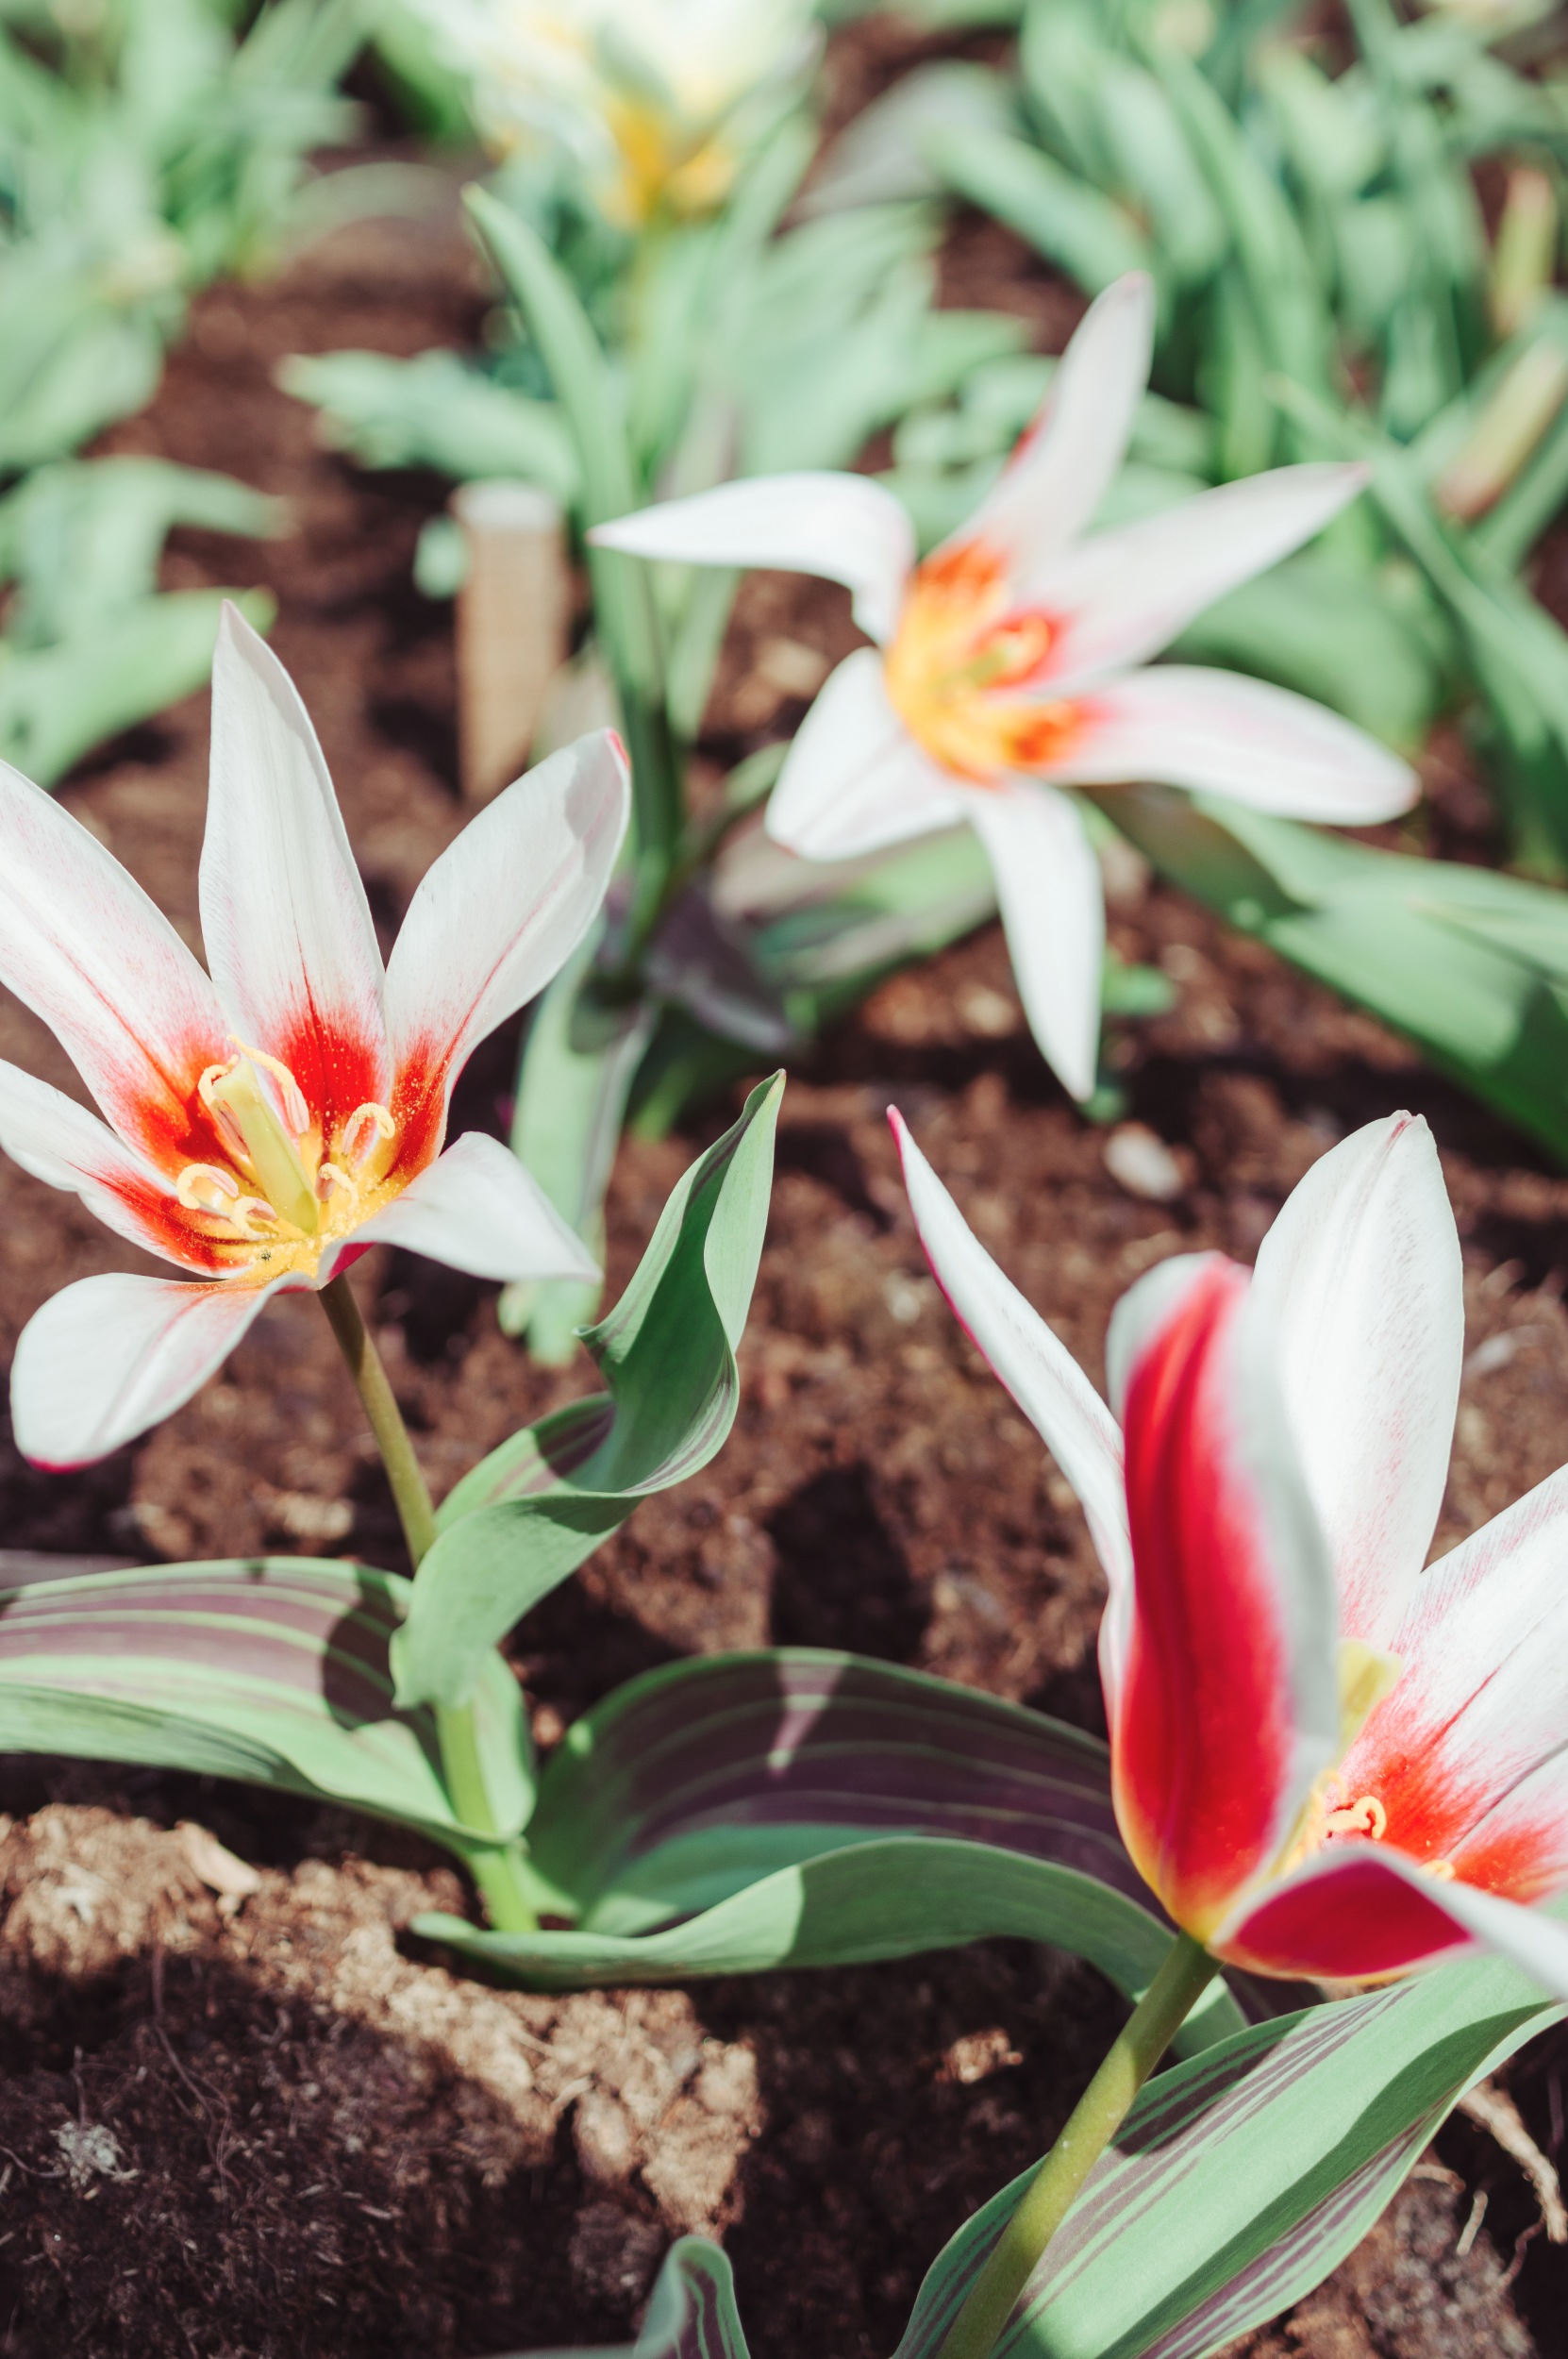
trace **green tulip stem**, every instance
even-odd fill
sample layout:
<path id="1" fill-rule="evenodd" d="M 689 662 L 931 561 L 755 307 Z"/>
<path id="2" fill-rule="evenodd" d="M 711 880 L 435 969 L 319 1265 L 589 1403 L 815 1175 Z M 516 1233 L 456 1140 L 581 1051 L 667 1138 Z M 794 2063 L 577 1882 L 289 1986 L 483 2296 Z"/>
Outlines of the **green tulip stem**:
<path id="1" fill-rule="evenodd" d="M 1191 1935 L 1180 1934 L 1058 2138 L 1026 2187 L 942 2344 L 936 2359 L 988 2359 L 1046 2247 L 1158 2062 L 1217 1970 L 1215 1962 Z"/>
<path id="2" fill-rule="evenodd" d="M 438 1537 L 432 1498 L 383 1364 L 345 1276 L 340 1274 L 319 1291 L 319 1297 L 357 1388 L 384 1464 L 411 1562 L 416 1569 Z M 436 1717 L 443 1775 L 454 1810 L 465 1825 L 496 1833 L 496 1821 L 484 1771 L 482 1748 L 473 1703 L 438 1707 Z M 524 1893 L 516 1844 L 500 1840 L 493 1845 L 464 1845 L 462 1853 L 497 1931 L 533 1931 L 539 1922 Z"/>

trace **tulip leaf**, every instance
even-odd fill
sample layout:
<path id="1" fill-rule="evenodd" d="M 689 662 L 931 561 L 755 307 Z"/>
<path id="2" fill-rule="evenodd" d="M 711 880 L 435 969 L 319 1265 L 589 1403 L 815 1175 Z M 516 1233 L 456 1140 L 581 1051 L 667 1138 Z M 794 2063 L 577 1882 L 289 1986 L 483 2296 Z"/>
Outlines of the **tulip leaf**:
<path id="1" fill-rule="evenodd" d="M 665 2255 L 635 2345 L 608 2350 L 534 2351 L 525 2359 L 748 2359 L 748 2351 L 735 2298 L 731 2264 L 721 2249 L 701 2236 L 688 2235 L 676 2240 Z"/>
<path id="2" fill-rule="evenodd" d="M 582 1338 L 610 1388 L 554 1414 L 510 1438 L 461 1481 L 441 1508 L 441 1535 L 418 1570 L 408 1621 L 392 1645 L 399 1703 L 465 1701 L 496 1642 L 528 1608 L 571 1574 L 643 1497 L 684 1480 L 709 1462 L 728 1434 L 740 1400 L 736 1350 L 748 1310 L 763 1238 L 772 1178 L 774 1139 L 783 1076 L 754 1089 L 738 1122 L 689 1169 L 668 1202 L 642 1261 L 616 1309 Z"/>
<path id="3" fill-rule="evenodd" d="M 346 1802 L 453 1841 L 466 1833 L 443 1788 L 433 1715 L 395 1709 L 387 1650 L 407 1607 L 409 1583 L 399 1577 L 326 1560 L 278 1558 L 209 1562 L 42 1580 L 0 1593 L 0 1749 L 52 1752 L 189 1769 Z M 488 1775 L 504 1832 L 523 1824 L 534 1799 L 530 1744 L 515 1681 L 493 1654 L 480 1669 L 475 1694 Z"/>
<path id="4" fill-rule="evenodd" d="M 680 1662 L 626 1684 L 574 1726 L 547 1769 L 529 1833 L 529 1870 L 544 1909 L 575 1919 L 575 1931 L 491 1935 L 448 1916 L 420 1919 L 420 1930 L 529 1985 L 558 1987 L 888 1958 L 1001 1933 L 1048 1940 L 1090 1958 L 1128 1994 L 1143 1991 L 1169 1944 L 1169 1931 L 1120 1840 L 1110 1801 L 1108 1754 L 1099 1741 L 1044 1715 L 914 1671 L 834 1652 L 790 1648 Z M 1193 2046 L 1226 2035 L 1243 2020 L 1232 1996 L 1218 1983 L 1188 2028 Z"/>
<path id="5" fill-rule="evenodd" d="M 1568 1103 L 1561 1078 L 1568 1067 L 1568 900 L 1561 893 L 1506 874 L 1391 853 L 1209 797 L 1186 797 L 1162 789 L 1143 787 L 1101 792 L 1095 798 L 1124 834 L 1182 889 L 1415 1042 L 1434 1063 L 1564 1160 L 1568 1160 Z"/>
<path id="6" fill-rule="evenodd" d="M 1465 1960 L 1387 1989 L 1249 2028 L 1158 2077 L 1143 2094 L 1053 2240 L 994 2349 L 998 2359 L 1201 2359 L 1310 2292 L 1368 2231 L 1458 2099 L 1527 2039 L 1563 2016 L 1516 1969 L 1493 1960 Z M 894 2359 L 934 2359 L 958 2307 L 1027 2183 L 1026 2172 L 964 2225 L 929 2271 Z"/>
<path id="7" fill-rule="evenodd" d="M 318 356 L 292 356 L 277 365 L 276 380 L 286 393 L 319 409 L 325 436 L 369 469 L 427 465 L 460 480 L 488 477 L 519 477 L 543 486 L 566 507 L 575 505 L 578 472 L 570 435 L 558 409 L 485 376 L 449 350 L 434 348 L 404 360 L 375 352 L 347 349 Z"/>

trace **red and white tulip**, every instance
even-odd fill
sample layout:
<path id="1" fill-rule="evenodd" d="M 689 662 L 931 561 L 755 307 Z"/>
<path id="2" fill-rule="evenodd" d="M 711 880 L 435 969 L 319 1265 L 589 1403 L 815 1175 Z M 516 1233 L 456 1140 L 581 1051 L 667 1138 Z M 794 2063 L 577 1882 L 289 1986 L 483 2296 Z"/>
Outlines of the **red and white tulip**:
<path id="1" fill-rule="evenodd" d="M 305 708 L 278 661 L 232 609 L 226 609 L 214 659 L 210 791 L 199 882 L 208 974 L 148 896 L 91 831 L 17 772 L 0 764 L 0 980 L 49 1025 L 75 1063 L 106 1119 L 13 1064 L 0 1063 L 0 1146 L 34 1176 L 75 1194 L 113 1231 L 190 1273 L 183 1280 L 118 1273 L 81 1280 L 49 1299 L 23 1330 L 12 1369 L 12 1415 L 19 1447 L 37 1464 L 65 1467 L 97 1459 L 178 1408 L 217 1368 L 274 1294 L 324 1286 L 375 1243 L 395 1244 L 492 1280 L 597 1276 L 592 1260 L 501 1142 L 470 1132 L 443 1149 L 452 1083 L 476 1043 L 546 984 L 581 938 L 601 902 L 627 820 L 626 761 L 610 732 L 583 740 L 515 783 L 471 822 L 418 886 L 386 970 L 327 772 Z"/>
<path id="2" fill-rule="evenodd" d="M 1365 1982 L 1398 1974 L 1480 1945 L 1501 1953 L 1568 1999 L 1568 1925 L 1539 1906 L 1568 1890 L 1568 1467 L 1424 1571 L 1443 1490 L 1460 1380 L 1463 1327 L 1458 1239 L 1426 1125 L 1402 1113 L 1363 1129 L 1320 1160 L 1283 1207 L 1251 1272 L 1215 1253 L 1175 1258 L 1147 1274 L 1116 1307 L 1108 1345 L 1114 1417 L 1056 1336 L 989 1259 L 894 1113 L 911 1205 L 931 1266 L 961 1323 L 1047 1444 L 1082 1501 L 1109 1586 L 1099 1648 L 1118 1822 L 1133 1858 L 1170 1916 L 1224 1962 L 1263 1975 Z"/>
<path id="3" fill-rule="evenodd" d="M 808 571 L 848 585 L 870 646 L 850 655 L 828 678 L 794 741 L 768 809 L 768 831 L 793 852 L 819 862 L 853 858 L 967 820 L 989 854 L 1019 990 L 1037 1043 L 1068 1089 L 1081 1099 L 1094 1087 L 1105 931 L 1098 866 L 1067 788 L 1144 779 L 1220 793 L 1271 812 L 1323 822 L 1367 824 L 1408 809 L 1418 790 L 1410 767 L 1358 728 L 1307 698 L 1226 671 L 1148 662 L 1201 610 L 1315 535 L 1362 488 L 1366 470 L 1351 463 L 1291 466 L 1212 490 L 1137 523 L 1084 536 L 1122 460 L 1149 370 L 1154 304 L 1149 280 L 1136 273 L 1116 283 L 1093 306 L 1060 361 L 1043 412 L 974 516 L 918 565 L 909 516 L 892 494 L 866 477 L 822 472 L 737 481 L 597 527 L 594 542 L 648 558 Z"/>

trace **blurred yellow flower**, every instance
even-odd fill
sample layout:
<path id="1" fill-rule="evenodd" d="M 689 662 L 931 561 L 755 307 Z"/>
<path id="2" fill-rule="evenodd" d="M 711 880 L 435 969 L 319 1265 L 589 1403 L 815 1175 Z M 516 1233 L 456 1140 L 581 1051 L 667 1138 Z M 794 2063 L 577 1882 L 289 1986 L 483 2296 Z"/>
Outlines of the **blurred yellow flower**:
<path id="1" fill-rule="evenodd" d="M 472 85 L 474 112 L 482 133 L 499 151 L 565 155 L 607 219 L 632 230 L 661 217 L 700 216 L 723 204 L 744 159 L 799 88 L 821 48 L 813 0 L 407 0 L 428 25 L 442 55 Z"/>

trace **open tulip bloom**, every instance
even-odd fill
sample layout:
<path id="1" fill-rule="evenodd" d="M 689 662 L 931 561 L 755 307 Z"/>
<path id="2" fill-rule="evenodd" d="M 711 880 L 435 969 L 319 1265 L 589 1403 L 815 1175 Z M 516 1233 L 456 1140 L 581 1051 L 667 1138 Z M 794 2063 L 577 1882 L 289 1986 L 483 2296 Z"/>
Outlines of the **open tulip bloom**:
<path id="1" fill-rule="evenodd" d="M 0 979 L 53 1029 L 103 1111 L 105 1121 L 24 1070 L 0 1062 L 0 1146 L 33 1175 L 77 1195 L 111 1230 L 186 1272 L 181 1280 L 116 1273 L 78 1280 L 43 1304 L 20 1337 L 11 1381 L 18 1447 L 34 1462 L 59 1468 L 97 1459 L 178 1408 L 215 1371 L 274 1294 L 326 1286 L 373 1244 L 394 1244 L 494 1280 L 597 1276 L 586 1250 L 501 1142 L 471 1132 L 443 1149 L 452 1083 L 476 1043 L 542 988 L 578 943 L 601 902 L 626 822 L 628 779 L 619 742 L 609 732 L 582 740 L 515 783 L 472 821 L 418 886 L 385 973 L 368 905 L 313 729 L 287 673 L 231 608 L 220 630 L 213 673 L 211 778 L 199 899 L 209 977 L 145 894 L 87 828 L 14 770 L 0 764 Z"/>
<path id="2" fill-rule="evenodd" d="M 1098 866 L 1068 788 L 1142 779 L 1220 793 L 1276 814 L 1357 825 L 1388 818 L 1410 806 L 1418 788 L 1409 766 L 1352 725 L 1304 697 L 1230 672 L 1147 662 L 1204 608 L 1312 537 L 1359 492 L 1366 472 L 1354 464 L 1294 465 L 1217 488 L 1138 523 L 1084 536 L 1123 456 L 1149 370 L 1154 305 L 1149 280 L 1135 273 L 1095 301 L 1058 367 L 1044 410 L 976 513 L 918 565 L 910 520 L 895 495 L 864 476 L 815 473 L 741 480 L 597 527 L 592 541 L 647 558 L 811 572 L 851 587 L 857 622 L 876 644 L 851 654 L 829 678 L 793 742 L 767 813 L 768 831 L 795 853 L 820 862 L 854 858 L 967 820 L 988 852 L 1019 990 L 1037 1043 L 1067 1088 L 1081 1099 L 1094 1089 L 1105 926 Z"/>
<path id="3" fill-rule="evenodd" d="M 1568 1466 L 1424 1572 L 1443 1490 L 1461 1362 L 1462 1303 L 1458 1239 L 1426 1125 L 1399 1113 L 1355 1133 L 1320 1161 L 1286 1202 L 1250 1273 L 1216 1253 L 1175 1258 L 1147 1274 L 1117 1306 L 1108 1342 L 1114 1419 L 1062 1346 L 981 1248 L 895 1115 L 911 1205 L 930 1263 L 959 1320 L 1056 1456 L 1083 1504 L 1110 1589 L 1099 1646 L 1118 1822 L 1132 1857 L 1173 1921 L 1216 1959 L 1258 1975 L 1377 1982 L 1478 1946 L 1502 1953 L 1560 1999 L 1568 1999 L 1568 1927 L 1537 1906 L 1568 1887 Z"/>

